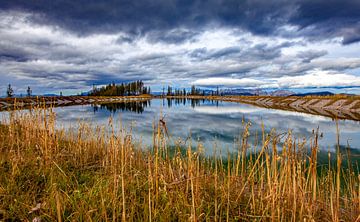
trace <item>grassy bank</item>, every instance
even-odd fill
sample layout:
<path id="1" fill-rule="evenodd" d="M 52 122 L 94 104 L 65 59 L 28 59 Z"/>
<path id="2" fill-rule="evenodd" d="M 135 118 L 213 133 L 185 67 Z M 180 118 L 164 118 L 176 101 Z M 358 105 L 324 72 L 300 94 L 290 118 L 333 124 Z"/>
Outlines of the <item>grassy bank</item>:
<path id="1" fill-rule="evenodd" d="M 335 158 L 335 167 L 318 166 L 318 156 L 317 134 L 312 138 L 311 147 L 306 147 L 304 141 L 297 140 L 291 134 L 285 135 L 285 141 L 281 151 L 276 150 L 280 139 L 275 133 L 264 134 L 256 146 L 251 148 L 246 141 L 251 130 L 249 124 L 245 125 L 238 152 L 230 155 L 226 158 L 217 158 L 221 149 L 211 157 L 203 157 L 201 144 L 190 144 L 185 155 L 179 148 L 175 153 L 169 154 L 164 124 L 154 124 L 153 146 L 151 150 L 144 149 L 141 143 L 132 140 L 131 132 L 125 130 L 109 133 L 102 127 L 93 128 L 83 123 L 71 131 L 55 130 L 56 115 L 49 110 L 36 109 L 31 112 L 14 113 L 0 125 L 0 220 L 32 220 L 36 218 L 46 221 L 172 221 L 176 220 L 209 221 L 305 221 L 356 221 L 360 212 L 360 191 L 358 171 L 352 168 L 342 169 L 342 164 L 347 158 L 339 152 Z M 117 123 L 110 119 L 107 128 L 112 130 Z M 256 148 L 261 151 L 248 157 L 248 151 Z M 198 145 L 196 150 L 191 149 L 194 145 Z M 329 166 L 334 166 L 330 161 Z M 311 152 L 307 154 L 309 148 Z"/>

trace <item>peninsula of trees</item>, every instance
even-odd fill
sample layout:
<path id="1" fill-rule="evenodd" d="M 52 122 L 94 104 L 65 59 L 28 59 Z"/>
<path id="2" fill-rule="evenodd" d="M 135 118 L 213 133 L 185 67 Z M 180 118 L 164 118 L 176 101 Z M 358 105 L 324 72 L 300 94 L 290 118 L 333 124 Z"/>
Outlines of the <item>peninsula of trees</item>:
<path id="1" fill-rule="evenodd" d="M 134 96 L 147 94 L 151 94 L 151 90 L 150 87 L 146 87 L 143 82 L 144 81 L 139 80 L 133 82 L 117 84 L 113 83 L 98 88 L 94 86 L 92 90 L 89 94 L 91 96 Z M 185 88 L 181 89 L 176 88 L 174 89 L 170 86 L 167 87 L 167 92 L 163 87 L 162 96 L 182 96 L 205 95 L 205 91 L 197 88 L 193 85 L 189 92 Z M 212 95 L 219 95 L 218 89 L 215 94 L 213 91 Z"/>
<path id="2" fill-rule="evenodd" d="M 145 94 L 150 94 L 151 89 L 149 88 L 151 87 L 145 87 L 143 81 L 140 80 L 132 82 L 117 84 L 114 83 L 98 88 L 94 86 L 92 91 L 91 91 L 89 95 L 92 96 L 131 96 Z"/>

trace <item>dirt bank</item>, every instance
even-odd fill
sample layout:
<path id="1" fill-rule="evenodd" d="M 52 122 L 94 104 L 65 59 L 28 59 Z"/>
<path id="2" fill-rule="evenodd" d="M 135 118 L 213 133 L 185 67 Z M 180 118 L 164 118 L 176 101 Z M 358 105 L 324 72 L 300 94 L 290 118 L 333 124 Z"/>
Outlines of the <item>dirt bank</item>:
<path id="1" fill-rule="evenodd" d="M 334 96 L 317 96 L 301 97 L 293 96 L 285 97 L 263 96 L 235 96 L 213 97 L 209 97 L 209 98 L 218 100 L 244 103 L 251 104 L 256 106 L 274 109 L 278 109 L 292 111 L 307 113 L 341 119 L 360 120 L 360 96 L 341 96 L 338 95 Z"/>

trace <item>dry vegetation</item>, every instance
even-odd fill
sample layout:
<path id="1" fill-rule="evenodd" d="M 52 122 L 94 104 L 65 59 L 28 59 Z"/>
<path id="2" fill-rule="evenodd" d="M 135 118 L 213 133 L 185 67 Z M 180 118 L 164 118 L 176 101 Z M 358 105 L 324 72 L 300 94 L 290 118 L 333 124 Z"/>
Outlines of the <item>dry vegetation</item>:
<path id="1" fill-rule="evenodd" d="M 78 128 L 68 131 L 55 129 L 55 114 L 49 109 L 36 109 L 29 112 L 13 112 L 0 126 L 0 220 L 13 220 L 70 221 L 188 221 L 316 221 L 359 221 L 360 205 L 360 193 L 358 169 L 352 167 L 342 168 L 342 162 L 347 161 L 348 155 L 336 153 L 336 163 L 330 163 L 330 152 L 328 165 L 319 165 L 318 160 L 317 132 L 308 144 L 296 139 L 289 133 L 283 137 L 283 143 L 279 144 L 280 138 L 274 131 L 269 134 L 264 133 L 256 147 L 250 147 L 248 141 L 250 130 L 250 124 L 244 124 L 243 134 L 238 145 L 238 151 L 221 158 L 216 153 L 211 157 L 202 156 L 202 144 L 188 146 L 185 153 L 180 146 L 170 151 L 162 124 L 154 124 L 154 132 L 153 145 L 151 150 L 132 140 L 131 134 L 123 130 L 115 133 L 114 126 L 118 124 L 109 119 L 110 134 L 104 127 L 93 128 L 81 122 Z M 256 150 L 255 154 L 249 156 L 247 152 Z"/>

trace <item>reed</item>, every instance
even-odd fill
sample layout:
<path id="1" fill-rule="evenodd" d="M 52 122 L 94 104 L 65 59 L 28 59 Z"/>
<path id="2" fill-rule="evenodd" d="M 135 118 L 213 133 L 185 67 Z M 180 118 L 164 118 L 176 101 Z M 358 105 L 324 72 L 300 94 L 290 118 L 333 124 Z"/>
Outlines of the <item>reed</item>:
<path id="1" fill-rule="evenodd" d="M 56 114 L 49 108 L 43 109 L 39 107 L 27 112 L 12 111 L 0 124 L 0 220 L 21 220 L 30 221 L 35 219 L 43 221 L 193 221 L 359 221 L 360 207 L 359 169 L 350 160 L 351 154 L 336 153 L 335 163 L 329 158 L 329 164 L 318 164 L 318 132 L 314 131 L 310 144 L 296 138 L 290 132 L 278 135 L 275 130 L 268 133 L 262 130 L 261 141 L 255 150 L 248 141 L 252 125 L 245 123 L 236 153 L 220 153 L 225 151 L 218 146 L 212 157 L 203 155 L 203 147 L 199 141 L 196 146 L 189 145 L 184 153 L 180 145 L 170 152 L 167 130 L 163 123 L 154 123 L 154 143 L 151 150 L 132 139 L 132 132 L 122 128 L 117 133 L 114 129 L 117 123 L 110 119 L 108 126 L 96 127 L 83 123 L 69 130 L 55 128 Z M 349 163 L 345 170 L 341 164 L 347 159 Z"/>

